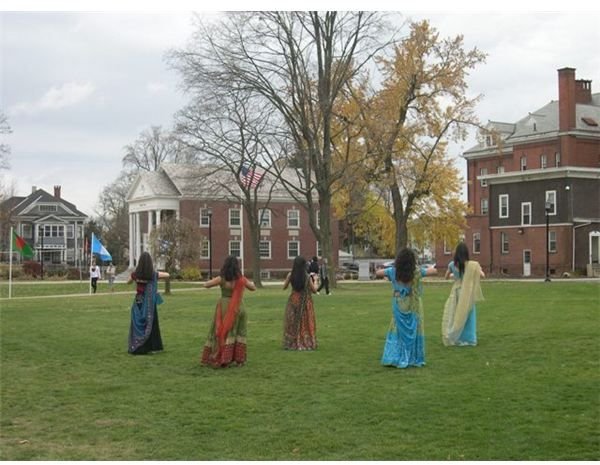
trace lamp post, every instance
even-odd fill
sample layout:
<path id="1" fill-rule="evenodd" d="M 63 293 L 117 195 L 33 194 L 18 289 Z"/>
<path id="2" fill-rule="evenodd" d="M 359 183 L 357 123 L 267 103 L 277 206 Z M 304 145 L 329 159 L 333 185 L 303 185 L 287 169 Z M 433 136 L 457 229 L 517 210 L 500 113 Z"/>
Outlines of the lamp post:
<path id="1" fill-rule="evenodd" d="M 209 269 L 208 276 L 209 274 L 209 279 L 212 279 L 212 226 L 212 211 L 210 208 L 207 213 L 208 218 L 209 222 Z"/>
<path id="2" fill-rule="evenodd" d="M 549 214 L 552 208 L 552 204 L 546 200 L 545 206 L 546 228 L 546 273 L 545 282 L 550 282 L 551 280 L 549 274 Z"/>

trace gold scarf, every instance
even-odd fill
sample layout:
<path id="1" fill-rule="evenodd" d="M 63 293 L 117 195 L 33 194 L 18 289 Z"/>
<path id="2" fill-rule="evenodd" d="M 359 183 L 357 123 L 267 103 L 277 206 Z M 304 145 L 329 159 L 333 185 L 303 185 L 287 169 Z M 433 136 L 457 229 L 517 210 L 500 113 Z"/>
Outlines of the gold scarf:
<path id="1" fill-rule="evenodd" d="M 465 264 L 465 271 L 461 280 L 458 280 L 454 283 L 452 293 L 460 288 L 459 297 L 455 307 L 453 318 L 450 325 L 446 326 L 443 331 L 448 333 L 442 335 L 446 346 L 455 344 L 462 332 L 470 311 L 472 307 L 475 303 L 484 299 L 480 286 L 481 268 L 478 262 L 474 261 L 467 261 Z M 445 319 L 450 315 L 445 315 Z"/>

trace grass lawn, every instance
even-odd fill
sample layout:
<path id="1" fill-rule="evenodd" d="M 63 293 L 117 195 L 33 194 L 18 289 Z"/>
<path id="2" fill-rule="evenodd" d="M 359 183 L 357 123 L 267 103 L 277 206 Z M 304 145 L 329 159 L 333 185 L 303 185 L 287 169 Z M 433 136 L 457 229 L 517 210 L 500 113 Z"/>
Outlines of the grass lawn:
<path id="1" fill-rule="evenodd" d="M 126 293 L 50 298 L 0 300 L 0 460 L 517 460 L 600 460 L 600 284 L 579 282 L 523 283 L 483 282 L 486 301 L 478 305 L 478 347 L 443 348 L 440 333 L 442 307 L 450 289 L 450 283 L 425 283 L 426 368 L 399 369 L 382 367 L 379 362 L 391 313 L 389 283 L 345 284 L 335 290 L 333 296 L 315 295 L 319 348 L 316 352 L 289 352 L 281 350 L 282 318 L 288 292 L 270 287 L 245 296 L 249 319 L 248 364 L 244 367 L 221 370 L 199 367 L 198 360 L 214 308 L 218 290 L 174 291 L 158 309 L 165 352 L 137 358 L 126 353 L 132 288 Z M 36 284 L 14 290 L 13 295 L 33 295 Z M 67 284 L 53 288 L 66 293 Z"/>

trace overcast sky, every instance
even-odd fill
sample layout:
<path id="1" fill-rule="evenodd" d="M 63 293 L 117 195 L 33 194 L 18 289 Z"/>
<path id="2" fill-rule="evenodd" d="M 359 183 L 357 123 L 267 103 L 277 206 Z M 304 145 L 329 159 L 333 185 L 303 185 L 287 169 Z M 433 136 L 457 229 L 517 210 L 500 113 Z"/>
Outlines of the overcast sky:
<path id="1" fill-rule="evenodd" d="M 135 140 L 139 133 L 153 125 L 171 126 L 173 114 L 186 103 L 186 97 L 178 90 L 179 76 L 165 65 L 164 54 L 170 48 L 183 46 L 192 32 L 192 14 L 181 11 L 168 13 L 82 12 L 22 12 L 2 11 L 0 15 L 0 110 L 7 114 L 14 133 L 4 139 L 11 145 L 10 170 L 2 174 L 5 181 L 14 182 L 17 195 L 28 195 L 33 185 L 52 193 L 54 185 L 62 185 L 62 196 L 89 215 L 94 215 L 99 194 L 103 187 L 115 180 L 122 168 L 123 147 Z M 459 10 L 449 14 L 430 8 L 426 11 L 402 11 L 404 15 L 417 19 L 428 18 L 443 36 L 464 35 L 465 49 L 476 47 L 488 54 L 487 62 L 472 72 L 468 79 L 469 93 L 485 95 L 477 111 L 481 120 L 514 122 L 558 97 L 557 68 L 576 67 L 576 78 L 592 80 L 592 92 L 600 93 L 600 11 L 553 12 L 483 12 Z M 455 150 L 467 150 L 475 142 L 471 140 Z"/>

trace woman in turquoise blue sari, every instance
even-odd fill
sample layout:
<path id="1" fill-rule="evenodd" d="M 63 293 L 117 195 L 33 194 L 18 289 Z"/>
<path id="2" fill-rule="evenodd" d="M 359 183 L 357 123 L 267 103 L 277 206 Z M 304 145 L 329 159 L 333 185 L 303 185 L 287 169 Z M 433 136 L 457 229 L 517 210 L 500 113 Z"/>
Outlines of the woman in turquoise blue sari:
<path id="1" fill-rule="evenodd" d="M 405 248 L 400 251 L 393 266 L 375 272 L 378 277 L 386 277 L 391 283 L 393 288 L 392 305 L 392 319 L 386 337 L 381 365 L 402 368 L 413 366 L 420 367 L 425 365 L 425 354 L 423 308 L 421 299 L 422 293 L 422 277 L 437 274 L 435 267 L 423 268 L 417 267 L 416 256 L 412 250 Z"/>
<path id="2" fill-rule="evenodd" d="M 136 294 L 131 309 L 131 321 L 128 342 L 128 353 L 135 355 L 146 354 L 150 352 L 162 351 L 163 347 L 158 318 L 157 306 L 164 301 L 158 293 L 158 278 L 170 278 L 168 273 L 154 271 L 152 259 L 148 252 L 143 252 L 140 256 L 135 270 L 131 275 L 128 283 L 136 282 Z"/>

